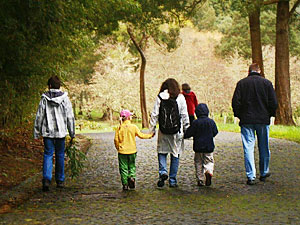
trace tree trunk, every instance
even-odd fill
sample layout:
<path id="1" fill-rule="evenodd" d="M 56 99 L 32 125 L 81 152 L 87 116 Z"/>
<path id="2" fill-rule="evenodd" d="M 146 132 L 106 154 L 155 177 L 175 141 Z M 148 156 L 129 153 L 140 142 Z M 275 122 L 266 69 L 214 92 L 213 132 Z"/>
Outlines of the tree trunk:
<path id="1" fill-rule="evenodd" d="M 127 30 L 129 35 L 135 46 L 140 54 L 142 62 L 140 72 L 140 101 L 142 117 L 142 128 L 149 128 L 149 124 L 147 112 L 146 102 L 145 85 L 145 81 L 144 76 L 145 78 L 146 59 L 143 52 L 141 48 L 137 43 L 130 29 L 128 28 Z"/>
<path id="2" fill-rule="evenodd" d="M 83 105 L 83 91 L 81 91 L 80 95 L 79 110 L 78 115 L 83 115 L 83 109 L 82 111 Z"/>
<path id="3" fill-rule="evenodd" d="M 113 120 L 113 109 L 110 109 L 110 121 L 112 124 Z"/>
<path id="4" fill-rule="evenodd" d="M 249 19 L 250 35 L 251 39 L 252 57 L 252 62 L 254 63 L 258 63 L 260 67 L 261 71 L 261 75 L 264 76 L 263 56 L 262 53 L 261 35 L 260 26 L 260 7 L 258 6 L 254 6 L 254 7 L 249 13 Z"/>
<path id="5" fill-rule="evenodd" d="M 73 101 L 73 105 L 72 103 L 73 107 L 72 105 L 73 109 L 73 112 L 75 120 L 77 120 L 76 107 L 76 101 Z"/>
<path id="6" fill-rule="evenodd" d="M 289 40 L 288 36 L 289 20 L 289 1 L 279 1 L 277 5 L 276 30 L 276 34 L 275 67 L 275 89 L 278 101 L 278 106 L 275 123 L 285 125 L 295 125 L 292 115 L 291 98 L 290 84 L 289 63 Z"/>
<path id="7" fill-rule="evenodd" d="M 145 85 L 145 78 L 144 80 L 145 74 L 146 61 L 145 57 L 142 57 L 141 55 L 142 61 L 140 72 L 140 100 L 142 116 L 142 127 L 145 128 L 149 128 L 149 124 L 147 112 L 146 102 Z"/>

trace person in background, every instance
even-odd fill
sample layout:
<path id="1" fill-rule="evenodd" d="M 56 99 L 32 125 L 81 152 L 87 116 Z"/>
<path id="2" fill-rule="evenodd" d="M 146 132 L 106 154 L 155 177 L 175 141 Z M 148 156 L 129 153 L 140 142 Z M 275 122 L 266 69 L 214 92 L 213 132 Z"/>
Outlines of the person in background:
<path id="1" fill-rule="evenodd" d="M 135 162 L 137 153 L 136 142 L 135 137 L 137 136 L 143 139 L 151 139 L 154 135 L 153 133 L 149 134 L 145 134 L 141 132 L 137 126 L 131 123 L 131 119 L 132 113 L 128 110 L 122 110 L 120 113 L 120 125 L 117 129 L 115 133 L 114 143 L 116 148 L 118 152 L 119 170 L 124 191 L 128 190 L 128 187 L 133 190 L 135 187 L 136 171 L 136 167 Z"/>
<path id="2" fill-rule="evenodd" d="M 254 157 L 255 133 L 256 133 L 258 141 L 259 159 L 260 181 L 264 181 L 271 175 L 269 171 L 270 154 L 269 145 L 269 133 L 270 117 L 275 116 L 278 104 L 275 92 L 272 83 L 268 80 L 261 76 L 259 65 L 256 63 L 252 63 L 249 67 L 248 77 L 242 79 L 237 83 L 232 100 L 232 105 L 234 116 L 239 118 L 240 120 L 239 124 L 241 128 L 241 134 L 244 152 L 244 160 L 248 185 L 252 185 L 255 184 L 256 172 Z"/>
<path id="3" fill-rule="evenodd" d="M 188 112 L 190 123 L 191 125 L 195 117 L 195 108 L 197 107 L 198 103 L 197 97 L 193 91 L 191 91 L 191 87 L 187 83 L 183 83 L 185 84 L 182 84 L 182 93 L 184 96 L 185 97 L 187 106 Z"/>
<path id="4" fill-rule="evenodd" d="M 197 118 L 187 130 L 185 133 L 184 138 L 188 138 L 193 137 L 193 149 L 195 153 L 194 158 L 195 172 L 196 170 L 197 186 L 204 186 L 204 178 L 205 180 L 205 186 L 211 186 L 211 180 L 213 175 L 214 167 L 214 163 L 213 152 L 215 147 L 213 138 L 218 134 L 218 130 L 216 125 L 214 121 L 208 117 L 209 113 L 209 110 L 206 104 L 202 103 L 197 106 L 195 111 Z"/>
<path id="5" fill-rule="evenodd" d="M 68 93 L 60 90 L 61 82 L 57 76 L 52 76 L 48 81 L 48 86 L 49 90 L 42 95 L 38 108 L 34 125 L 34 138 L 37 139 L 42 135 L 44 143 L 43 168 L 43 177 L 42 181 L 43 191 L 49 191 L 49 187 L 52 179 L 53 158 L 53 154 L 55 151 L 55 177 L 57 188 L 63 188 L 65 179 L 64 170 L 65 141 L 65 136 L 69 133 L 71 140 L 75 137 L 75 121 L 71 103 L 68 96 Z"/>

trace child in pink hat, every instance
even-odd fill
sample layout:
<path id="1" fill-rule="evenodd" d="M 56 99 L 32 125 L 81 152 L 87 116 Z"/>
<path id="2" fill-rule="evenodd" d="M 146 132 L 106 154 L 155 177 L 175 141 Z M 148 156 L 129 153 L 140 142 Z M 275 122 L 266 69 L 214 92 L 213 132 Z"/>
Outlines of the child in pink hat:
<path id="1" fill-rule="evenodd" d="M 131 123 L 131 119 L 132 113 L 128 110 L 122 110 L 120 113 L 120 125 L 117 129 L 115 133 L 114 143 L 118 153 L 119 169 L 121 177 L 122 184 L 123 186 L 123 190 L 128 190 L 128 187 L 133 190 L 135 187 L 136 172 L 136 168 L 135 161 L 137 152 L 136 145 L 135 137 L 137 136 L 142 139 L 149 139 L 153 137 L 154 133 L 149 134 L 145 134 L 141 132 L 137 126 Z"/>

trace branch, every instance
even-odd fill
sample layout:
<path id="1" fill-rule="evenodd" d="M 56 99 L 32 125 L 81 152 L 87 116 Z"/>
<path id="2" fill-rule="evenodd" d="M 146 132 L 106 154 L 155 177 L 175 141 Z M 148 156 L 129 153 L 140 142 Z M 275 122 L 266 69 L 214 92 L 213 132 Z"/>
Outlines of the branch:
<path id="1" fill-rule="evenodd" d="M 281 0 L 268 0 L 264 2 L 263 1 L 263 5 L 268 5 L 277 3 Z"/>
<path id="2" fill-rule="evenodd" d="M 294 6 L 292 8 L 289 14 L 289 17 L 291 17 L 293 13 L 294 13 L 296 9 L 299 5 L 300 4 L 300 0 L 297 0 L 297 2 L 295 2 Z"/>
<path id="3" fill-rule="evenodd" d="M 184 10 L 189 14 L 190 14 L 194 11 L 197 6 L 198 5 L 205 2 L 207 0 L 194 0 L 191 5 L 185 7 Z"/>
<path id="4" fill-rule="evenodd" d="M 127 30 L 128 34 L 129 34 L 130 38 L 134 44 L 140 54 L 142 58 L 142 60 L 146 60 L 146 59 L 143 52 L 141 48 L 136 41 L 134 36 L 130 28 L 128 26 Z"/>

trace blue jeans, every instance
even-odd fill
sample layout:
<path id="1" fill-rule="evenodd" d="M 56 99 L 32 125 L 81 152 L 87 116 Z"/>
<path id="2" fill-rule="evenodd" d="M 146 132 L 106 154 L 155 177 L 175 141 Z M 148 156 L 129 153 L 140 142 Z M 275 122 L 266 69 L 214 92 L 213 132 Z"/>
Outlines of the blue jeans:
<path id="1" fill-rule="evenodd" d="M 254 180 L 256 177 L 256 173 L 254 157 L 255 135 L 256 132 L 258 142 L 259 158 L 259 168 L 261 176 L 265 176 L 269 171 L 270 152 L 269 147 L 269 125 L 255 124 L 251 124 L 247 125 L 241 125 L 241 135 L 243 144 L 246 175 L 249 180 Z"/>
<path id="2" fill-rule="evenodd" d="M 61 181 L 59 182 L 64 182 L 65 178 L 64 173 L 64 160 L 65 142 L 65 138 L 45 138 L 44 136 L 44 149 L 43 170 L 43 179 L 45 179 L 51 181 L 52 177 L 53 159 L 53 154 L 55 150 L 55 178 L 56 182 Z"/>
<path id="3" fill-rule="evenodd" d="M 173 185 L 178 183 L 176 178 L 179 164 L 179 157 L 177 158 L 170 154 L 171 156 L 170 168 L 169 179 L 169 184 Z M 167 154 L 158 153 L 159 169 L 159 176 L 161 176 L 163 174 L 168 174 L 167 167 Z"/>

